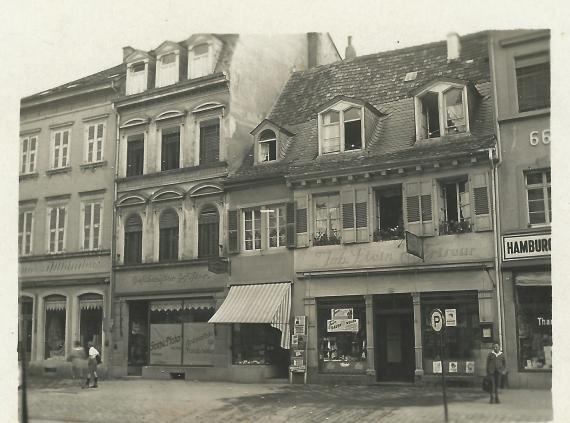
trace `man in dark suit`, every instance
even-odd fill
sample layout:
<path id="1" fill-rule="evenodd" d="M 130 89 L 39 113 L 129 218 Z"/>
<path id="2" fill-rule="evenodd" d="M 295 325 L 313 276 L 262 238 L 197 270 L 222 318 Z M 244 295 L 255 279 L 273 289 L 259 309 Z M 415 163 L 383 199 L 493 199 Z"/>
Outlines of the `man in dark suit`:
<path id="1" fill-rule="evenodd" d="M 498 394 L 498 390 L 501 383 L 501 377 L 505 374 L 506 370 L 506 363 L 505 358 L 503 353 L 500 349 L 499 344 L 494 342 L 492 351 L 488 354 L 486 366 L 487 370 L 487 374 L 492 383 L 490 394 L 490 403 L 500 403 Z M 493 402 L 493 393 L 495 397 Z"/>

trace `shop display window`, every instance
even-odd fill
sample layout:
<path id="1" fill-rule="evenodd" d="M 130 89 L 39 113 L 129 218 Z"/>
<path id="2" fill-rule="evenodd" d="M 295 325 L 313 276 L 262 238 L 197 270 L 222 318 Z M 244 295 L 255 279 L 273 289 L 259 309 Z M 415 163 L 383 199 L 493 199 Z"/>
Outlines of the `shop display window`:
<path id="1" fill-rule="evenodd" d="M 66 299 L 62 296 L 55 295 L 45 298 L 45 359 L 59 359 L 63 360 L 65 355 L 65 338 L 66 316 Z"/>
<path id="2" fill-rule="evenodd" d="M 531 286 L 527 287 L 517 286 L 517 316 L 518 332 L 519 366 L 520 370 L 552 370 L 552 291 L 550 286 L 546 287 Z"/>
<path id="3" fill-rule="evenodd" d="M 479 323 L 479 316 L 478 295 L 476 291 L 468 291 L 464 292 L 445 292 L 425 293 L 421 295 L 421 310 L 423 322 L 422 332 L 423 358 L 423 366 L 427 375 L 433 373 L 434 363 L 442 360 L 442 351 L 446 366 L 446 374 L 449 370 L 448 363 L 452 362 L 453 373 L 467 375 L 474 374 L 476 367 L 480 368 L 484 367 L 486 363 L 476 363 L 480 356 L 481 344 L 481 331 Z M 444 330 L 444 337 L 443 350 L 440 346 L 440 333 L 434 331 L 431 325 L 431 313 L 434 308 L 438 308 L 443 312 L 447 309 L 456 309 L 456 326 L 447 326 Z"/>
<path id="4" fill-rule="evenodd" d="M 335 373 L 364 373 L 367 367 L 366 334 L 366 312 L 364 300 L 357 300 L 335 303 L 319 302 L 317 318 L 319 365 L 320 371 Z"/>
<path id="5" fill-rule="evenodd" d="M 278 364 L 288 359 L 288 351 L 281 348 L 280 344 L 281 338 L 281 332 L 269 324 L 243 324 L 237 323 L 232 325 L 232 360 L 233 364 L 244 365 L 261 365 Z"/>

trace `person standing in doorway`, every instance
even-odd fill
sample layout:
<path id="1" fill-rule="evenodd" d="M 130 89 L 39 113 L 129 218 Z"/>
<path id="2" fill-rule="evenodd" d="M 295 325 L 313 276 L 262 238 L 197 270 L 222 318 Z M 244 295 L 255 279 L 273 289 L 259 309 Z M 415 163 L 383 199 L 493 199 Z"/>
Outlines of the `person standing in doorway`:
<path id="1" fill-rule="evenodd" d="M 500 349 L 499 344 L 495 342 L 492 347 L 492 351 L 488 354 L 486 366 L 487 370 L 487 377 L 491 380 L 490 403 L 500 403 L 499 399 L 498 392 L 502 377 L 506 371 L 506 361 L 503 353 Z"/>
<path id="2" fill-rule="evenodd" d="M 89 342 L 88 345 L 89 350 L 88 351 L 88 373 L 85 387 L 88 388 L 90 387 L 90 379 L 92 375 L 94 381 L 93 388 L 98 388 L 98 383 L 97 366 L 100 360 L 100 354 L 98 350 L 94 347 L 92 342 Z"/>

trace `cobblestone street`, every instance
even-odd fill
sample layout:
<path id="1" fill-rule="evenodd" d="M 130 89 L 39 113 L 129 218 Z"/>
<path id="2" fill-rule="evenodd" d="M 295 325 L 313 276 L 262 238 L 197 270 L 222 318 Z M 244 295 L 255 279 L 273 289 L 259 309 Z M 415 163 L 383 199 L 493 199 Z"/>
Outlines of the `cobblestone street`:
<path id="1" fill-rule="evenodd" d="M 77 381 L 33 381 L 28 392 L 29 415 L 31 422 L 219 422 L 344 422 L 444 422 L 441 391 L 438 387 L 418 388 L 411 386 L 333 386 L 309 385 L 212 383 L 185 381 L 121 380 L 102 381 L 98 389 L 81 389 Z M 476 389 L 464 388 L 448 388 L 449 422 L 538 422 L 552 420 L 552 403 L 550 390 L 506 390 L 502 392 L 502 404 L 489 404 L 486 394 Z"/>

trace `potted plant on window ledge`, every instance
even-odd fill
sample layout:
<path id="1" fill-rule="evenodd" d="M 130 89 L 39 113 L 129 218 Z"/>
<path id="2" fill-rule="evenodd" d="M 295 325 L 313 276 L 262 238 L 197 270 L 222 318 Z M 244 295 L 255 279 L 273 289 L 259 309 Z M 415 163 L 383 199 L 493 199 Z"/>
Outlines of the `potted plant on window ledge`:
<path id="1" fill-rule="evenodd" d="M 471 223 L 466 220 L 456 221 L 444 221 L 440 222 L 439 232 L 441 235 L 454 234 L 459 234 L 472 232 Z"/>
<path id="2" fill-rule="evenodd" d="M 314 237 L 313 241 L 313 245 L 316 246 L 332 245 L 336 245 L 340 244 L 341 239 L 339 234 L 337 230 L 333 230 L 329 233 L 325 232 L 317 232 Z"/>
<path id="3" fill-rule="evenodd" d="M 404 228 L 402 223 L 393 227 L 384 228 L 384 229 L 380 228 L 376 229 L 373 233 L 373 241 L 376 242 L 381 241 L 398 240 L 404 238 Z"/>

